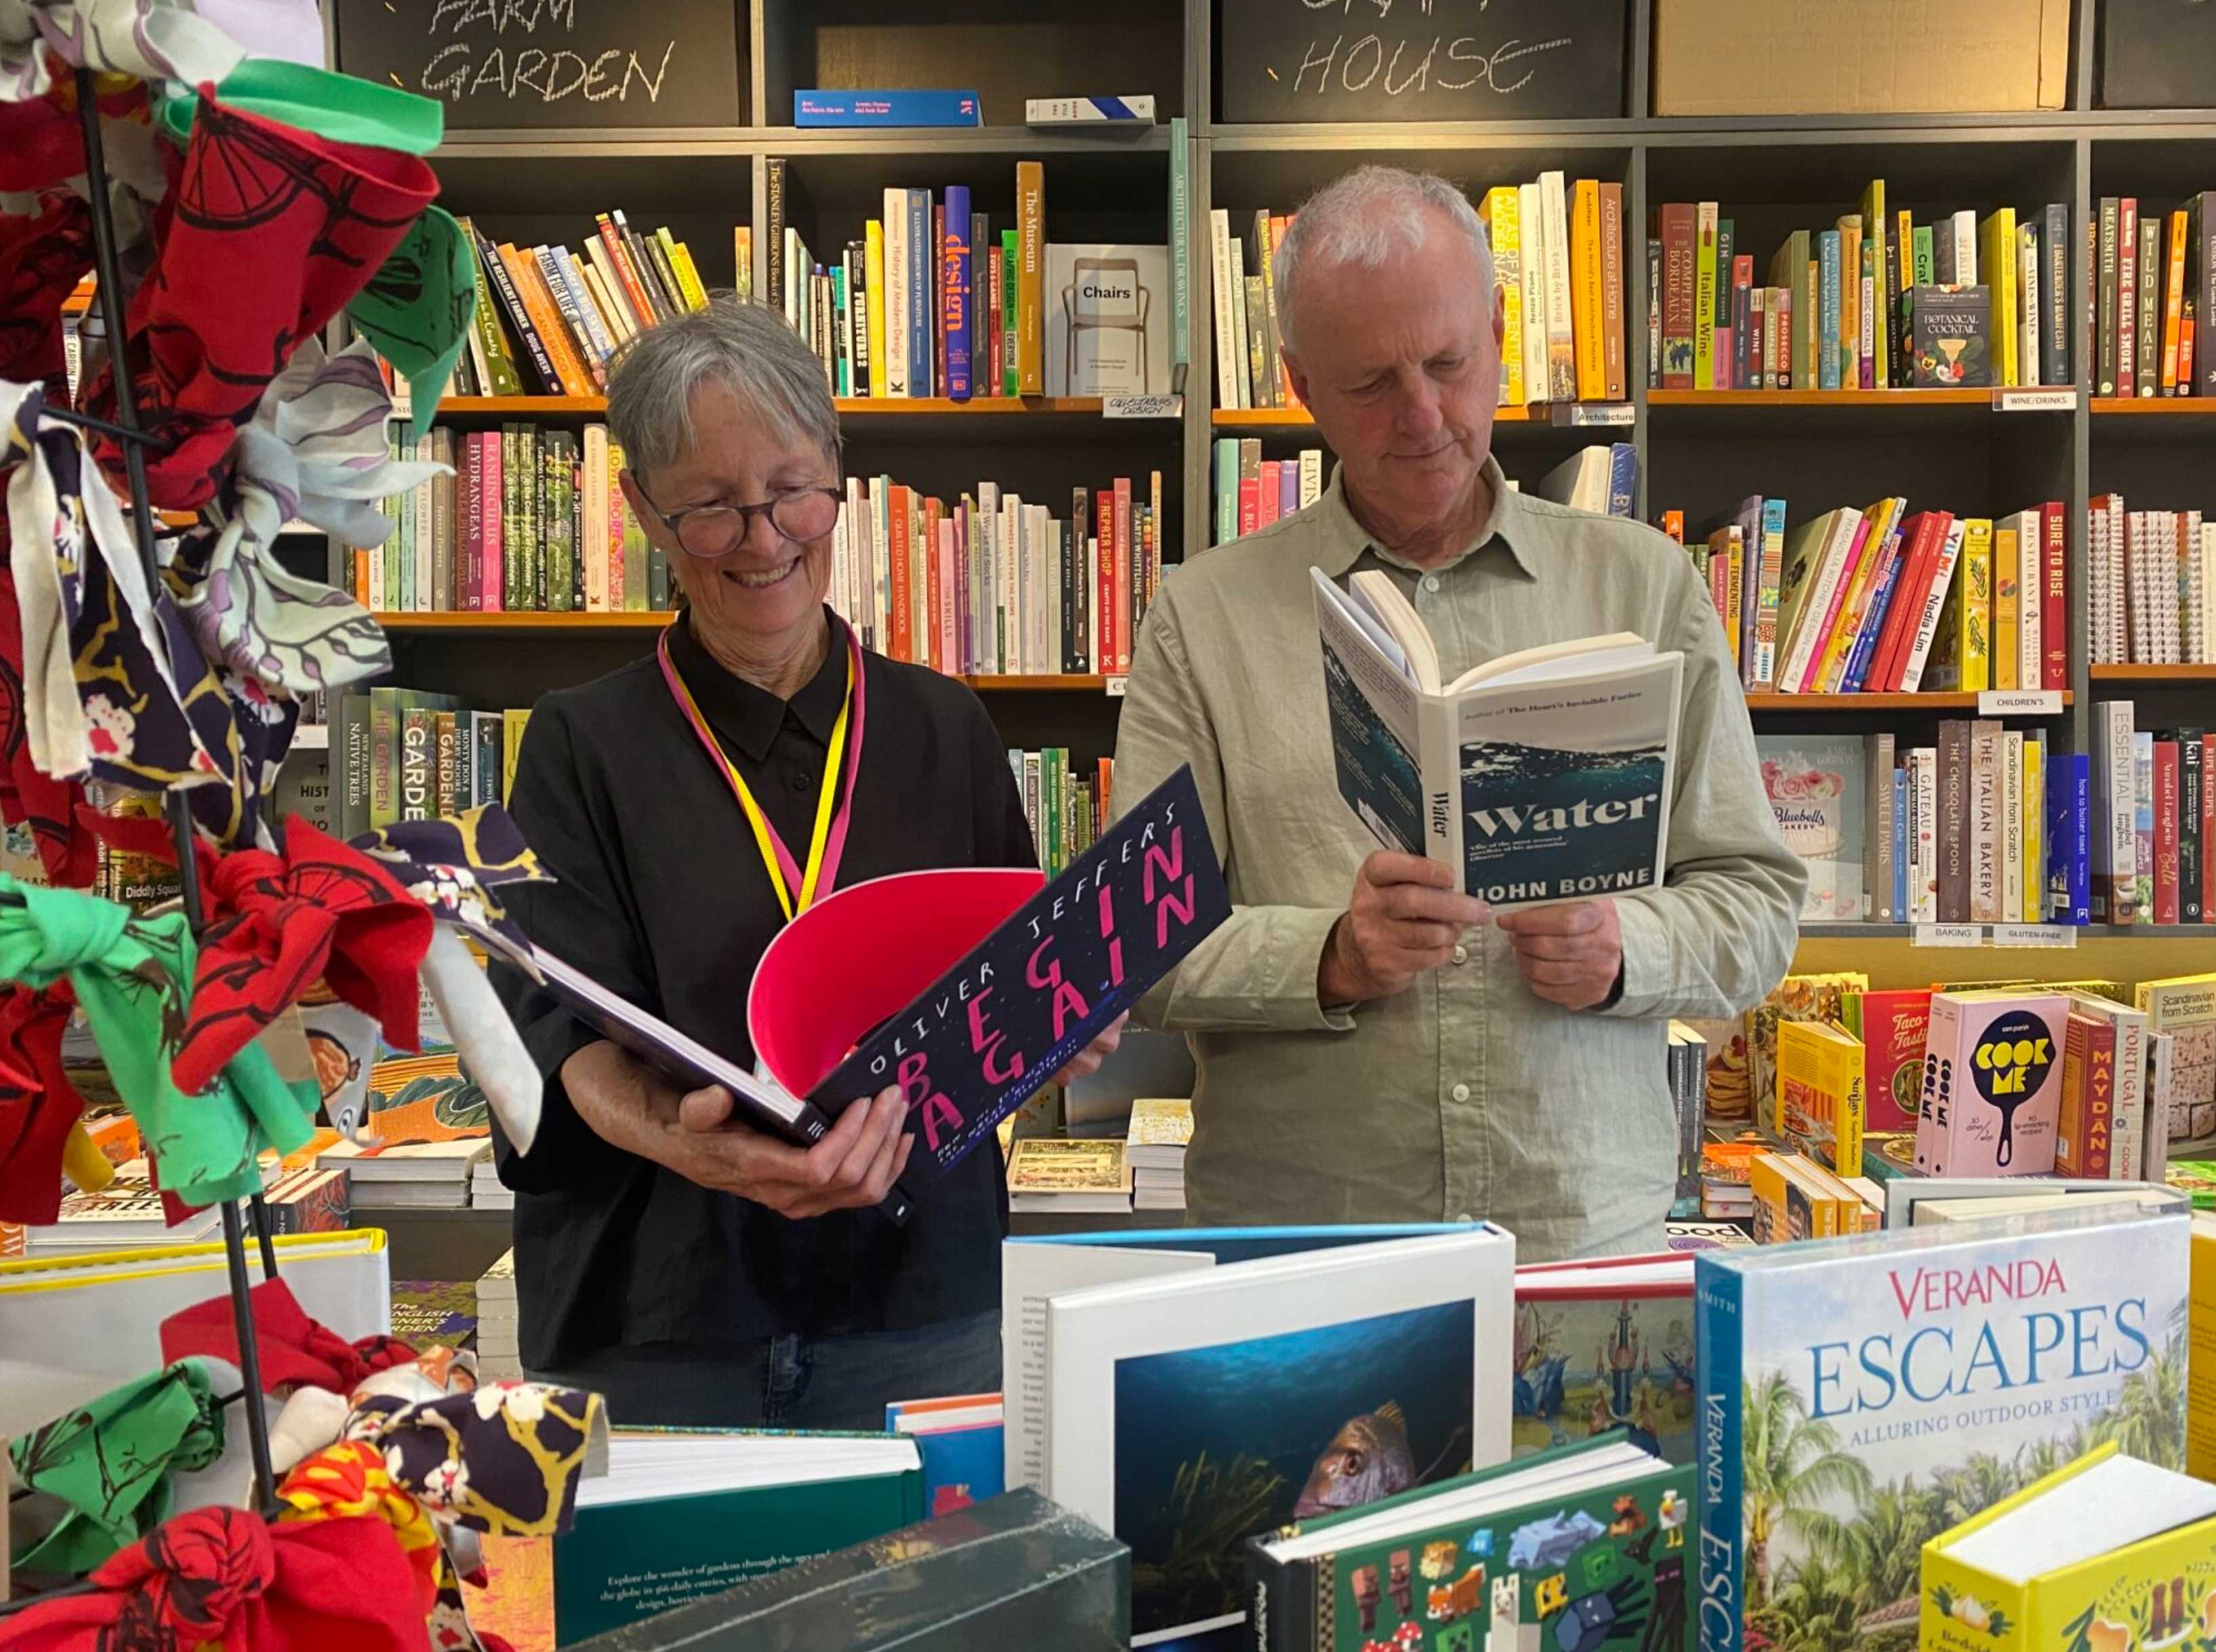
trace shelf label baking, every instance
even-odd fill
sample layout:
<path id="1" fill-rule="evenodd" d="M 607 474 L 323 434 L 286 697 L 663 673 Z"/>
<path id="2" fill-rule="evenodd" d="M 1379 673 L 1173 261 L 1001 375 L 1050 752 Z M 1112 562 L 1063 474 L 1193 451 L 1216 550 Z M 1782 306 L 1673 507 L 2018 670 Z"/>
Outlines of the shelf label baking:
<path id="1" fill-rule="evenodd" d="M 1634 412 L 1632 403 L 1627 402 L 1610 402 L 1554 404 L 1551 413 L 1552 422 L 1560 427 L 1629 427 L 1634 423 Z"/>
<path id="2" fill-rule="evenodd" d="M 1994 924 L 1991 932 L 1991 943 L 1996 947 L 2038 948 L 2075 948 L 2078 930 L 2072 925 L 2037 924 Z"/>
<path id="3" fill-rule="evenodd" d="M 1994 410 L 2003 412 L 2043 412 L 2074 410 L 2078 402 L 2078 390 L 2072 386 L 2054 387 L 2004 387 L 1994 390 L 1992 404 Z"/>
<path id="4" fill-rule="evenodd" d="M 1975 947 L 1985 943 L 1985 931 L 1983 926 L 1974 924 L 1921 924 L 1912 926 L 1911 944 L 1916 947 L 1937 947 L 1947 948 Z"/>
<path id="5" fill-rule="evenodd" d="M 1978 714 L 1983 717 L 2007 715 L 2058 715 L 2062 710 L 2062 691 L 2058 690 L 2018 691 L 1986 690 L 1979 692 Z"/>
<path id="6" fill-rule="evenodd" d="M 1105 692 L 1108 697 L 1125 697 L 1128 678 L 1123 675 L 1110 675 L 1105 678 Z"/>
<path id="7" fill-rule="evenodd" d="M 1175 419 L 1182 416 L 1182 395 L 1125 395 L 1104 396 L 1102 405 L 1104 417 L 1111 419 Z"/>

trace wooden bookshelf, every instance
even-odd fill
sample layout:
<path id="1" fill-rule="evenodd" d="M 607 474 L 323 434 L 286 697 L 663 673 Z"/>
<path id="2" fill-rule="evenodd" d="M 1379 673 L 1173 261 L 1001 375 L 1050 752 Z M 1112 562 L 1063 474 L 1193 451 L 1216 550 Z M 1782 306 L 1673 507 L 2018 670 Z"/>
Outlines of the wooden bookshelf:
<path id="1" fill-rule="evenodd" d="M 2090 411 L 2096 417 L 2151 416 L 2176 418 L 2216 418 L 2216 396 L 2096 397 L 2090 400 Z"/>
<path id="2" fill-rule="evenodd" d="M 1980 697 L 1973 692 L 1855 693 L 1825 694 L 1757 692 L 1745 696 L 1751 712 L 1789 711 L 1829 714 L 1892 711 L 1977 712 Z M 2064 691 L 2060 700 L 2066 709 L 2075 703 L 2072 691 Z"/>
<path id="3" fill-rule="evenodd" d="M 842 418 L 926 419 L 1018 415 L 1038 417 L 1101 417 L 1104 409 L 1101 397 L 1010 397 L 988 396 L 957 402 L 947 398 L 834 397 L 834 405 Z M 437 409 L 441 415 L 525 419 L 606 414 L 606 396 L 452 396 L 442 398 Z"/>
<path id="4" fill-rule="evenodd" d="M 1095 674 L 1036 674 L 1029 675 L 964 675 L 958 679 L 978 692 L 1063 692 L 1105 695 L 1111 678 Z"/>
<path id="5" fill-rule="evenodd" d="M 1213 427 L 1222 430 L 1314 429 L 1314 418 L 1305 408 L 1269 408 L 1215 409 L 1210 416 Z M 1495 423 L 1545 424 L 1551 418 L 1547 403 L 1527 406 L 1503 406 L 1495 410 Z"/>
<path id="6" fill-rule="evenodd" d="M 667 610 L 640 612 L 570 612 L 449 611 L 425 612 L 380 612 L 374 616 L 380 626 L 391 632 L 493 633 L 593 630 L 597 631 L 656 630 L 667 625 L 674 615 Z"/>
<path id="7" fill-rule="evenodd" d="M 1872 390 L 1668 390 L 1655 388 L 1646 391 L 1646 403 L 1651 408 L 1847 408 L 1874 411 L 1917 412 L 1939 408 L 1991 408 L 1993 392 L 1988 388 Z"/>
<path id="8" fill-rule="evenodd" d="M 2216 664 L 2094 664 L 2090 668 L 2090 680 L 2096 683 L 2151 684 L 2216 684 Z"/>

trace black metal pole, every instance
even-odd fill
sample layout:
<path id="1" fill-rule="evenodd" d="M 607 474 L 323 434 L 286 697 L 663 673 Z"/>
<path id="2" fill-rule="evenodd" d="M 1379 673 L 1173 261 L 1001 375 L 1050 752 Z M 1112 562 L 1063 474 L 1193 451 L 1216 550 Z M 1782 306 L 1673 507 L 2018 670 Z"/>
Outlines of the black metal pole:
<path id="1" fill-rule="evenodd" d="M 120 260 L 115 242 L 94 75 L 79 67 L 76 77 L 96 275 L 129 490 L 134 538 L 151 594 L 160 590 L 160 570 L 155 550 L 144 439 L 128 354 Z M 246 1399 L 243 1409 L 255 1475 L 255 1505 L 268 1514 L 275 1508 L 275 1484 L 249 1296 L 243 1236 L 237 1203 L 226 1201 L 220 1207 L 232 1311 Z M 196 863 L 196 845 L 188 801 L 181 791 L 170 791 L 166 802 L 175 844 L 183 910 L 195 940 L 206 926 Z M 265 1248 L 264 1264 L 274 1271 L 274 1256 Z M 106 485 L 96 475 L 87 485 Z"/>
<path id="2" fill-rule="evenodd" d="M 271 1223 L 266 1201 L 262 1194 L 257 1191 L 250 1198 L 251 1226 L 258 1243 L 264 1280 L 274 1280 L 278 1274 Z"/>

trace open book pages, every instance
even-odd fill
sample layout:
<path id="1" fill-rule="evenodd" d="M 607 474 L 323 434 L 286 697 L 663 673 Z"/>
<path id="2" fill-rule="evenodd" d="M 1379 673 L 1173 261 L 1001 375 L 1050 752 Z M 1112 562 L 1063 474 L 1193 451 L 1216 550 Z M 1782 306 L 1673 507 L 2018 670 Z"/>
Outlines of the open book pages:
<path id="1" fill-rule="evenodd" d="M 1354 575 L 1351 594 L 1313 570 L 1335 768 L 1342 795 L 1385 847 L 1437 860 L 1457 869 L 1466 892 L 1500 909 L 1595 898 L 1659 886 L 1663 874 L 1684 659 L 1627 632 L 1554 643 L 1485 661 L 1444 684 L 1435 644 L 1420 617 L 1386 575 L 1371 570 Z"/>

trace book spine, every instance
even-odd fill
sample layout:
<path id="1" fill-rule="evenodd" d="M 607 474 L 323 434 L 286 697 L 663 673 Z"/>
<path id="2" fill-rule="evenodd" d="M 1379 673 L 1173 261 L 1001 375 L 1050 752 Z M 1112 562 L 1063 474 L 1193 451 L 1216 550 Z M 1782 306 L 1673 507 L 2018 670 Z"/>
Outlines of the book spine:
<path id="1" fill-rule="evenodd" d="M 482 241 L 467 218 L 460 221 L 463 236 L 471 250 L 470 260 L 474 296 L 472 326 L 486 366 L 487 392 L 496 396 L 517 396 L 525 392 L 514 355 L 509 349 L 496 310 L 491 283 L 482 254 Z"/>
<path id="2" fill-rule="evenodd" d="M 1622 401 L 1628 396 L 1629 384 L 1626 328 L 1626 283 L 1624 216 L 1622 184 L 1605 181 L 1599 185 L 1603 396 L 1609 401 Z"/>
<path id="3" fill-rule="evenodd" d="M 1663 257 L 1661 388 L 1689 390 L 1695 387 L 1696 335 L 1697 309 L 1697 233 L 1695 206 L 1690 203 L 1672 203 L 1661 208 L 1660 235 Z"/>
<path id="4" fill-rule="evenodd" d="M 1190 356 L 1191 292 L 1191 161 L 1187 117 L 1176 116 L 1170 119 L 1170 189 L 1169 216 L 1171 296 L 1170 390 L 1173 394 L 1183 394 Z M 982 257 L 985 240 L 981 233 L 974 242 Z M 1081 536 L 1082 522 L 1074 525 L 1074 531 Z"/>
<path id="5" fill-rule="evenodd" d="M 2204 792 L 2208 782 L 2205 762 L 2205 736 L 2200 728 L 2188 728 L 2178 730 L 2179 923 L 2199 924 L 2206 921 L 2207 912 L 2204 896 L 2206 843 L 2202 832 Z"/>
<path id="6" fill-rule="evenodd" d="M 2189 329 L 2194 340 L 2191 351 L 2196 395 L 2216 396 L 2216 191 L 2205 191 L 2191 197 L 2188 204 L 2194 244 L 2200 266 L 2196 279 L 2189 274 L 2188 304 L 2194 307 L 2194 322 L 2190 329 L 2181 327 L 2181 368 L 2182 372 L 2185 333 Z"/>
<path id="7" fill-rule="evenodd" d="M 911 386 L 909 377 L 911 359 L 909 341 L 911 268 L 907 190 L 890 187 L 883 192 L 883 255 L 885 318 L 882 352 L 885 357 L 885 388 L 882 393 L 893 397 L 905 397 L 921 393 Z"/>
<path id="8" fill-rule="evenodd" d="M 526 277 L 535 279 L 552 305 L 555 359 L 566 384 L 574 384 L 572 394 L 588 396 L 604 387 L 605 371 L 570 285 L 564 265 L 553 249 L 543 246 L 526 250 L 522 255 L 532 261 L 524 271 Z"/>
<path id="9" fill-rule="evenodd" d="M 1596 401 L 1606 398 L 1605 333 L 1603 303 L 1599 189 L 1597 180 L 1579 179 L 1572 192 L 1572 255 L 1573 289 L 1573 357 L 1579 400 Z"/>
<path id="10" fill-rule="evenodd" d="M 1871 735 L 1865 740 L 1866 777 L 1866 820 L 1864 832 L 1865 889 L 1864 916 L 1874 922 L 1895 922 L 1903 918 L 1893 907 L 1895 843 L 1893 825 L 1894 797 L 1895 735 L 1886 732 Z"/>
<path id="11" fill-rule="evenodd" d="M 1018 288 L 1019 334 L 1018 341 L 1019 394 L 1035 396 L 1043 392 L 1044 219 L 1043 163 L 1036 162 L 1019 162 L 1017 168 L 1017 206 L 1019 254 Z"/>
<path id="12" fill-rule="evenodd" d="M 2065 509 L 2060 501 L 2049 501 L 2040 507 L 2036 514 L 2040 538 L 2039 687 L 2047 690 L 2061 690 L 2068 687 L 2068 561 Z"/>
<path id="13" fill-rule="evenodd" d="M 1548 401 L 1567 402 L 1578 400 L 1567 194 L 1563 174 L 1559 171 L 1542 172 L 1540 181 L 1547 253 L 1547 353 Z"/>
<path id="14" fill-rule="evenodd" d="M 1708 390 L 1714 388 L 1714 334 L 1716 306 L 1718 206 L 1714 201 L 1701 201 L 1696 206 L 1695 283 L 1693 323 L 1693 389 Z"/>
<path id="15" fill-rule="evenodd" d="M 2156 394 L 2160 364 L 2159 353 L 2161 261 L 2161 221 L 2158 215 L 2150 214 L 2140 218 L 2139 225 L 2139 249 L 2136 263 L 2136 329 L 2134 388 L 2137 396 L 2151 397 Z"/>
<path id="16" fill-rule="evenodd" d="M 1271 221 L 1266 209 L 1254 214 L 1255 266 L 1249 286 L 1259 298 L 1250 311 L 1249 327 L 1258 406 L 1274 407 L 1283 405 L 1279 369 L 1280 333 L 1276 308 Z"/>
<path id="17" fill-rule="evenodd" d="M 1217 405 L 1227 410 L 1237 410 L 1242 404 L 1238 395 L 1243 377 L 1234 353 L 1233 303 L 1243 303 L 1243 292 L 1235 296 L 1231 290 L 1228 211 L 1220 208 L 1211 211 L 1210 218 L 1211 294 L 1214 318 Z"/>
<path id="18" fill-rule="evenodd" d="M 942 204 L 931 204 L 927 225 L 931 281 L 928 304 L 933 348 L 933 383 L 934 396 L 948 396 L 948 355 L 946 236 L 945 216 Z"/>
<path id="19" fill-rule="evenodd" d="M 1938 870 L 1938 922 L 1970 922 L 1970 726 L 1961 720 L 1942 720 L 1939 728 L 1937 829 L 1940 855 Z"/>
<path id="20" fill-rule="evenodd" d="M 459 505 L 459 530 L 454 606 L 462 611 L 477 611 L 481 605 L 481 580 L 484 531 L 484 507 L 483 433 L 466 433 L 463 438 Z"/>
<path id="21" fill-rule="evenodd" d="M 858 345 L 866 322 L 866 344 L 860 346 L 867 356 L 867 396 L 883 398 L 892 394 L 888 344 L 889 303 L 886 227 L 883 219 L 871 218 L 865 224 L 862 273 L 864 286 L 863 314 L 857 321 Z"/>
<path id="22" fill-rule="evenodd" d="M 514 272 L 503 253 L 479 235 L 475 239 L 477 261 L 506 316 L 510 329 L 523 348 L 538 385 L 538 394 L 561 395 L 563 387 L 551 359 L 531 322 L 521 295 L 514 283 Z"/>
<path id="23" fill-rule="evenodd" d="M 1825 390 L 1840 389 L 1839 343 L 1842 317 L 1841 251 L 1839 233 L 1835 230 L 1822 231 L 1815 237 L 1820 281 L 1819 321 L 1817 384 Z"/>
<path id="24" fill-rule="evenodd" d="M 2102 701 L 2096 708 L 2095 795 L 2106 841 L 2100 847 L 2095 888 L 2095 914 L 2114 924 L 2137 922 L 2134 771 L 2133 707 L 2129 701 Z"/>
<path id="25" fill-rule="evenodd" d="M 2186 211 L 2181 207 L 2170 214 L 2167 250 L 2164 261 L 2162 319 L 2162 362 L 2159 387 L 2163 395 L 2178 394 L 2180 349 L 2182 325 L 2186 261 Z"/>
<path id="26" fill-rule="evenodd" d="M 2166 739 L 2154 741 L 2154 923 L 2172 925 L 2181 923 L 2182 824 L 2181 762 L 2178 741 Z"/>
<path id="27" fill-rule="evenodd" d="M 938 245 L 933 231 L 934 213 L 929 191 L 919 188 L 905 190 L 907 223 L 907 296 L 908 385 L 910 396 L 928 397 L 941 393 L 935 371 L 937 358 L 937 309 L 933 300 L 936 281 L 937 261 L 933 249 Z"/>
<path id="28" fill-rule="evenodd" d="M 2113 397 L 2117 392 L 2120 339 L 2119 322 L 2121 205 L 2117 198 L 2101 198 L 2097 220 L 2098 272 L 2096 335 L 2097 395 Z"/>
<path id="29" fill-rule="evenodd" d="M 945 190 L 944 214 L 945 227 L 940 264 L 940 273 L 947 372 L 945 393 L 952 401 L 968 401 L 971 396 L 972 250 L 969 240 L 971 221 L 970 189 L 965 186 L 951 185 Z"/>
<path id="30" fill-rule="evenodd" d="M 1743 1652 L 1747 1553 L 1744 1511 L 1744 1341 L 1743 1282 L 1740 1275 L 1724 1268 L 1703 1268 L 1696 1279 L 1696 1367 L 1702 1390 L 1696 1412 L 1696 1451 L 1704 1471 L 1699 1483 L 1698 1618 L 1700 1652 Z"/>
<path id="31" fill-rule="evenodd" d="M 1744 310 L 1736 304 L 1733 286 L 1735 225 L 1733 219 L 1719 218 L 1717 228 L 1714 313 L 1712 358 L 1711 388 L 1726 390 L 1738 387 L 1733 377 L 1737 329 L 1743 324 Z"/>

